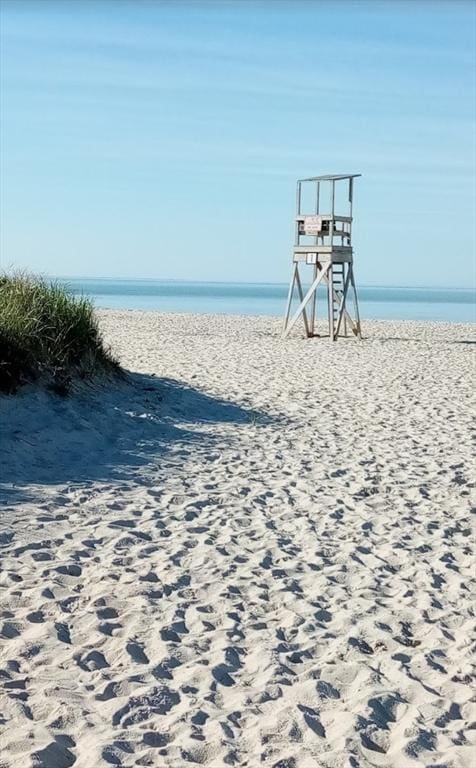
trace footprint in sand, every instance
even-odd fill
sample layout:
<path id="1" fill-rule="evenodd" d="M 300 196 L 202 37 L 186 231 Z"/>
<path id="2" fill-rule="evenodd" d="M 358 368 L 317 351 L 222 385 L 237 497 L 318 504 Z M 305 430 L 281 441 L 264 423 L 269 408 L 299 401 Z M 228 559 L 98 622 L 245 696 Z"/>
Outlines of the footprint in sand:
<path id="1" fill-rule="evenodd" d="M 107 607 L 101 608 L 96 611 L 98 619 L 103 620 L 114 619 L 118 617 L 118 612 L 114 608 L 105 606 Z"/>
<path id="2" fill-rule="evenodd" d="M 38 610 L 30 613 L 26 616 L 27 620 L 31 622 L 32 623 L 43 623 L 45 620 L 44 612 L 42 610 Z"/>
<path id="3" fill-rule="evenodd" d="M 155 719 L 156 715 L 165 715 L 175 706 L 180 702 L 180 697 L 178 693 L 165 686 L 154 688 L 148 693 L 140 696 L 131 696 L 126 704 L 114 713 L 112 720 L 113 725 L 120 725 L 124 728 L 143 722 Z"/>
<path id="4" fill-rule="evenodd" d="M 3 637 L 5 639 L 13 639 L 19 636 L 21 633 L 22 626 L 19 622 L 5 621 L 2 626 L 0 633 L 0 637 Z"/>
<path id="5" fill-rule="evenodd" d="M 129 655 L 134 662 L 140 664 L 149 664 L 149 658 L 145 653 L 141 644 L 135 641 L 129 641 L 126 645 L 126 649 Z"/>
<path id="6" fill-rule="evenodd" d="M 298 705 L 298 709 L 302 712 L 304 720 L 307 726 L 317 735 L 322 738 L 325 738 L 326 734 L 325 728 L 319 719 L 318 711 L 306 705 Z"/>
<path id="7" fill-rule="evenodd" d="M 71 644 L 71 639 L 70 632 L 69 628 L 67 624 L 62 622 L 55 622 L 54 626 L 56 630 L 58 640 L 66 644 Z"/>
<path id="8" fill-rule="evenodd" d="M 34 768 L 37 768 L 70 768 L 76 763 L 76 758 L 71 749 L 75 747 L 75 741 L 70 737 L 66 735 L 56 735 L 54 741 L 49 744 L 43 749 L 36 752 L 32 755 Z"/>
<path id="9" fill-rule="evenodd" d="M 82 567 L 76 564 L 66 564 L 68 565 L 58 566 L 55 570 L 62 575 L 65 575 L 73 577 L 80 577 L 82 573 Z"/>
<path id="10" fill-rule="evenodd" d="M 96 650 L 91 650 L 85 655 L 81 657 L 76 657 L 76 661 L 81 668 L 86 671 L 91 672 L 109 667 L 109 665 L 106 659 L 102 653 Z"/>

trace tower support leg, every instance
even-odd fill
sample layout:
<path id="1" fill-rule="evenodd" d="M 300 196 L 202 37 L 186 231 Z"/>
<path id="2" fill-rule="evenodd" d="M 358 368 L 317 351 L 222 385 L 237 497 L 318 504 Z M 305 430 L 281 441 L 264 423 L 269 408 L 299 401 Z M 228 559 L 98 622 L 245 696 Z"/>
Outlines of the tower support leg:
<path id="1" fill-rule="evenodd" d="M 356 321 L 356 330 L 353 332 L 357 335 L 359 339 L 362 339 L 360 318 L 357 295 L 352 263 L 349 266 L 351 284 L 352 284 L 354 302 Z"/>
<path id="2" fill-rule="evenodd" d="M 336 339 L 339 335 L 340 329 L 342 321 L 346 322 L 346 318 L 345 314 L 346 310 L 346 301 L 350 280 L 352 266 L 350 265 L 347 270 L 347 274 L 344 283 L 343 287 L 343 291 L 338 310 L 337 321 L 336 326 L 335 333 Z M 346 328 L 345 330 L 345 336 L 346 334 Z"/>
<path id="3" fill-rule="evenodd" d="M 311 301 L 310 324 L 310 336 L 313 337 L 315 336 L 316 309 L 317 299 L 317 290 L 316 290 L 313 297 Z M 313 280 L 315 280 L 317 276 L 318 272 L 318 266 L 317 262 L 314 266 L 313 276 Z"/>
<path id="4" fill-rule="evenodd" d="M 296 280 L 296 276 L 298 272 L 298 266 L 295 262 L 292 276 L 289 287 L 286 308 L 284 321 L 283 326 L 283 334 L 286 330 L 287 324 L 288 324 L 294 289 Z"/>
<path id="5" fill-rule="evenodd" d="M 299 298 L 302 303 L 303 300 L 303 290 L 301 281 L 300 277 L 299 268 L 298 264 L 296 264 L 297 269 L 296 272 L 296 281 L 298 289 Z M 302 313 L 306 335 L 308 338 L 311 336 L 311 332 L 309 326 L 306 310 L 304 306 Z"/>
<path id="6" fill-rule="evenodd" d="M 328 313 L 329 335 L 330 341 L 335 341 L 334 316 L 334 300 L 333 277 L 333 266 L 331 261 L 329 266 L 328 277 Z"/>

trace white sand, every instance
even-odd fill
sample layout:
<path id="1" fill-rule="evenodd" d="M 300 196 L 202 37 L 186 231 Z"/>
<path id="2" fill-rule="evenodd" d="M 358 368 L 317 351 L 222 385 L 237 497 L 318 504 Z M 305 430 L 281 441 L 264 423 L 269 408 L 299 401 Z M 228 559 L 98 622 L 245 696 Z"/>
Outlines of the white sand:
<path id="1" fill-rule="evenodd" d="M 102 766 L 330 768 L 380 766 L 398 768 L 475 766 L 475 705 L 470 703 L 470 643 L 474 565 L 470 530 L 471 458 L 469 438 L 472 353 L 470 325 L 367 322 L 365 342 L 292 339 L 279 341 L 277 320 L 108 311 L 101 316 L 105 331 L 125 366 L 142 374 L 128 382 L 63 400 L 33 391 L 1 400 L 2 460 L 0 675 L 1 768 L 98 768 Z"/>

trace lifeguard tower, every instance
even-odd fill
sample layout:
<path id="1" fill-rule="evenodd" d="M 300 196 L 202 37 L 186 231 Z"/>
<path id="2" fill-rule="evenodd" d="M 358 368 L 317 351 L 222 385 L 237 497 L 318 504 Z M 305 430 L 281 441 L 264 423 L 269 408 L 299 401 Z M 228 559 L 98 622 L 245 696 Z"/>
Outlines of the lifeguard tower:
<path id="1" fill-rule="evenodd" d="M 352 212 L 354 179 L 362 174 L 340 174 L 319 176 L 297 181 L 295 241 L 293 249 L 293 271 L 288 296 L 282 336 L 287 337 L 298 319 L 302 316 L 307 337 L 319 336 L 315 331 L 317 314 L 317 288 L 322 283 L 327 286 L 327 315 L 330 341 L 336 341 L 340 335 L 347 336 L 348 325 L 356 337 L 361 338 L 361 329 L 353 267 L 352 228 Z M 309 265 L 312 269 L 312 281 L 307 293 L 303 292 L 300 270 L 301 265 Z M 348 311 L 347 300 L 350 288 L 352 292 L 354 309 L 352 314 Z M 295 288 L 298 294 L 299 305 L 291 316 Z"/>

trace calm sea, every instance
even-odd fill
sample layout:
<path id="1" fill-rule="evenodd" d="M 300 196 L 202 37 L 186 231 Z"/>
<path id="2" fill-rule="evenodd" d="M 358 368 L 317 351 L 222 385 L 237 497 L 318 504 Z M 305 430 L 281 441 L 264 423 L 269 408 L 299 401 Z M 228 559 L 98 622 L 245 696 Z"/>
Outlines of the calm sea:
<path id="1" fill-rule="evenodd" d="M 213 283 L 139 279 L 135 280 L 112 279 L 62 278 L 64 282 L 77 294 L 84 294 L 92 298 L 97 308 L 156 310 L 166 312 L 216 313 L 281 316 L 284 311 L 288 287 L 284 284 Z M 467 289 L 459 289 L 362 286 L 358 288 L 360 310 L 362 318 L 383 319 L 437 320 L 461 322 L 476 322 L 475 292 Z"/>

